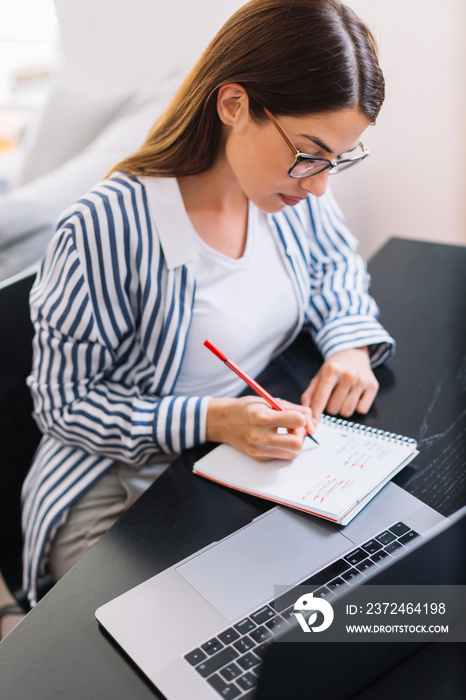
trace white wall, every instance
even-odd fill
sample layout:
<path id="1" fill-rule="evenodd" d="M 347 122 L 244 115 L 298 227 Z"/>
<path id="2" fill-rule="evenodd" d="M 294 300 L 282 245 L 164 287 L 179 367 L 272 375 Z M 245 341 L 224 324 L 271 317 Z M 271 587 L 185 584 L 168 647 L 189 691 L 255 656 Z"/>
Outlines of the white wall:
<path id="1" fill-rule="evenodd" d="M 380 45 L 380 58 L 387 82 L 387 97 L 376 126 L 369 128 L 366 140 L 373 154 L 365 163 L 333 180 L 333 189 L 354 231 L 360 239 L 362 252 L 369 256 L 392 235 L 466 245 L 466 2 L 458 0 L 347 0 L 348 4 L 369 23 Z"/>
<path id="2" fill-rule="evenodd" d="M 121 87 L 132 86 L 164 67 L 192 64 L 229 16 L 244 3 L 239 0 L 55 0 L 60 26 L 65 61 L 70 71 L 96 83 Z"/>
<path id="3" fill-rule="evenodd" d="M 358 167 L 333 179 L 332 186 L 353 230 L 361 242 L 361 252 L 368 257 L 392 235 L 453 243 L 466 244 L 466 41 L 466 2 L 460 0 L 346 0 L 370 24 L 380 44 L 381 62 L 387 79 L 387 99 L 376 126 L 369 129 L 365 140 L 372 151 L 371 157 Z M 64 43 L 66 60 L 70 70 L 99 83 L 131 86 L 165 65 L 193 62 L 225 19 L 243 3 L 236 0 L 105 0 L 56 0 Z"/>

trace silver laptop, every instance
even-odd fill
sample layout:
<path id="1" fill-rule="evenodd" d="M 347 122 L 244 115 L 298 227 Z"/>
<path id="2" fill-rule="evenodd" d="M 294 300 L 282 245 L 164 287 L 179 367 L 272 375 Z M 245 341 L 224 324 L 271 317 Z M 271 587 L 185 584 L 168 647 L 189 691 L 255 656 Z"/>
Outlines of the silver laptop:
<path id="1" fill-rule="evenodd" d="M 304 582 L 317 588 L 315 595 L 332 598 L 342 586 L 352 585 L 377 567 L 384 567 L 417 538 L 446 519 L 438 513 L 390 481 L 349 525 L 343 528 L 310 515 L 281 506 L 275 507 L 226 538 L 205 548 L 102 606 L 96 612 L 97 620 L 168 700 L 217 700 L 221 698 L 253 698 L 263 651 L 276 630 L 290 622 L 289 611 L 275 608 L 274 586 L 293 586 Z"/>

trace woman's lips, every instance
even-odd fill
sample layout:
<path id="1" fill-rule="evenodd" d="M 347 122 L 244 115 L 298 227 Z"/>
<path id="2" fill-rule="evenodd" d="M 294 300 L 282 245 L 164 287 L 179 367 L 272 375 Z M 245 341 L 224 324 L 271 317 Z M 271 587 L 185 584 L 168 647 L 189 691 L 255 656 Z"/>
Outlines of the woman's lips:
<path id="1" fill-rule="evenodd" d="M 285 205 L 289 206 L 293 206 L 297 204 L 301 201 L 307 197 L 291 197 L 280 193 L 279 196 Z"/>

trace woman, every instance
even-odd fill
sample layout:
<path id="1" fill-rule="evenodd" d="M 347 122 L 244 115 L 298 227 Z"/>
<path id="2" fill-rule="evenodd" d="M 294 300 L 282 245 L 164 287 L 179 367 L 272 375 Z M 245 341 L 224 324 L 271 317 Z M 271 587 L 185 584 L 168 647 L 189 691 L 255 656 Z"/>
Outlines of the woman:
<path id="1" fill-rule="evenodd" d="M 259 459 L 274 457 L 292 459 L 298 454 L 307 428 L 313 430 L 323 410 L 347 416 L 368 411 L 378 388 L 371 367 L 387 359 L 394 343 L 376 319 L 379 310 L 369 295 L 366 268 L 331 196 L 326 192 L 328 175 L 361 161 L 368 153 L 361 143 L 362 132 L 376 119 L 385 92 L 372 35 L 354 13 L 336 0 L 254 0 L 239 9 L 213 40 L 137 153 L 116 166 L 104 181 L 64 213 L 31 294 L 32 318 L 35 326 L 34 361 L 29 383 L 35 405 L 35 417 L 44 435 L 24 487 L 25 582 L 35 603 L 37 580 L 47 567 L 57 580 L 134 500 L 178 452 L 208 440 L 229 443 Z M 251 375 L 255 376 L 306 327 L 323 356 L 323 365 L 304 392 L 301 405 L 286 404 L 287 411 L 278 413 L 257 397 L 239 397 L 243 383 L 202 346 L 208 335 Z"/>

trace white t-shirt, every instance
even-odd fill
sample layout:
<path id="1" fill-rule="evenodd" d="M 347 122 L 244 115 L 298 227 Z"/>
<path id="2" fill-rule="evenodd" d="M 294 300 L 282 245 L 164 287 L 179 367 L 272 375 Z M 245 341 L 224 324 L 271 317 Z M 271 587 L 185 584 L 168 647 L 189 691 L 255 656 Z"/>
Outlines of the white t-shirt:
<path id="1" fill-rule="evenodd" d="M 291 333 L 296 326 L 299 309 L 296 293 L 276 243 L 266 215 L 249 205 L 247 240 L 243 256 L 238 259 L 231 258 L 217 251 L 204 242 L 192 227 L 194 243 L 194 273 L 196 281 L 196 291 L 192 319 L 181 369 L 173 391 L 173 395 L 236 396 L 246 388 L 246 384 L 203 345 L 204 339 L 209 338 L 250 376 L 255 377 L 267 366 L 276 349 Z M 171 463 L 160 455 L 157 460 L 141 469 L 138 476 L 133 476 L 125 465 L 121 464 L 123 479 L 134 494 L 142 493 Z"/>
<path id="2" fill-rule="evenodd" d="M 204 242 L 193 228 L 194 246 L 194 270 L 196 289 L 193 314 L 182 365 L 173 393 L 177 395 L 236 396 L 245 388 L 246 384 L 203 345 L 206 338 L 210 338 L 227 356 L 253 377 L 266 367 L 278 346 L 288 337 L 296 326 L 299 310 L 295 291 L 266 215 L 250 204 L 246 247 L 242 258 L 233 259 L 217 251 Z"/>

